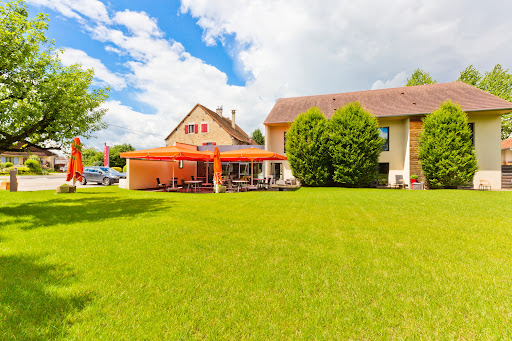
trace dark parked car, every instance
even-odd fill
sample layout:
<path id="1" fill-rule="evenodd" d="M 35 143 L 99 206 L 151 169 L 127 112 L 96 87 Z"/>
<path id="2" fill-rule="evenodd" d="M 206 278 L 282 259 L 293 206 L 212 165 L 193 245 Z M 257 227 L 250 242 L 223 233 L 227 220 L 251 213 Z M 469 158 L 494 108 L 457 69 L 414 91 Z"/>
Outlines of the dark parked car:
<path id="1" fill-rule="evenodd" d="M 83 176 L 82 185 L 86 185 L 89 182 L 95 182 L 99 184 L 108 185 L 115 184 L 113 183 L 118 183 L 120 178 L 122 179 L 126 178 L 126 173 L 119 172 L 114 169 L 108 167 L 94 166 L 84 168 Z"/>

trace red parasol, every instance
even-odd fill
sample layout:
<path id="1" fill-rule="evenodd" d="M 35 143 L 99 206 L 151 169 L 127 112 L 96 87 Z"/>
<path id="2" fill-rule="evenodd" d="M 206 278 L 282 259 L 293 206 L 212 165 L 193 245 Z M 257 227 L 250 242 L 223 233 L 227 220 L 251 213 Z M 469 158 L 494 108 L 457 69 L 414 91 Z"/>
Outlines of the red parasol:
<path id="1" fill-rule="evenodd" d="M 220 153 L 218 147 L 215 147 L 214 152 L 214 181 L 215 187 L 218 193 L 218 188 L 222 183 L 222 168 L 221 164 Z"/>
<path id="2" fill-rule="evenodd" d="M 71 154 L 68 166 L 67 172 L 66 181 L 73 179 L 73 185 L 75 185 L 75 181 L 77 180 L 81 182 L 83 173 L 82 154 L 81 150 L 82 148 L 80 140 L 78 137 L 75 137 L 71 145 Z"/>

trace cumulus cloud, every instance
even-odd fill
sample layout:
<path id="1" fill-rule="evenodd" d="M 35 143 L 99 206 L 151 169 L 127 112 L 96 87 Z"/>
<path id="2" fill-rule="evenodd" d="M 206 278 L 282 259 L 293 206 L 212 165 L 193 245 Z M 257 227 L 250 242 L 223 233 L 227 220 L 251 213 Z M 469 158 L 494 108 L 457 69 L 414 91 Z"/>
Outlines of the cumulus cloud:
<path id="1" fill-rule="evenodd" d="M 384 81 L 383 80 L 379 80 L 375 81 L 371 87 L 371 90 L 381 89 L 406 86 L 405 85 L 407 82 L 408 75 L 403 71 L 394 76 L 392 79 Z"/>
<path id="2" fill-rule="evenodd" d="M 261 1 L 241 0 L 235 4 L 230 0 L 181 0 L 181 13 L 195 18 L 203 31 L 204 45 L 221 44 L 228 48 L 235 64 L 247 78 L 245 86 L 229 86 L 226 74 L 189 53 L 181 43 L 165 36 L 155 19 L 146 13 L 127 10 L 108 14 L 104 4 L 97 0 L 30 0 L 30 2 L 51 8 L 68 17 L 78 19 L 92 38 L 104 43 L 107 51 L 123 56 L 123 80 L 132 87 L 135 99 L 154 109 L 154 115 L 142 115 L 118 102 L 109 101 L 109 119 L 115 119 L 119 125 L 162 135 L 161 140 L 118 130 L 112 135 L 121 143 L 135 141 L 145 147 L 150 143 L 163 144 L 163 139 L 197 102 L 213 109 L 223 103 L 225 110 L 237 109 L 237 121 L 248 133 L 260 126 L 277 99 L 283 97 L 343 92 L 401 86 L 414 69 L 421 67 L 440 82 L 455 80 L 462 69 L 472 63 L 478 70 L 490 70 L 497 62 L 511 69 L 512 35 L 507 34 L 512 1 L 490 0 L 485 5 L 490 11 L 482 11 L 480 2 L 460 0 L 448 1 L 436 0 L 413 2 L 402 0 L 381 1 L 369 0 L 354 1 L 344 0 L 316 2 L 306 1 L 267 0 Z M 106 70 L 100 80 L 115 83 L 117 76 Z"/>
<path id="3" fill-rule="evenodd" d="M 88 69 L 93 68 L 95 72 L 94 79 L 97 81 L 96 84 L 102 86 L 106 85 L 111 87 L 115 90 L 123 90 L 127 85 L 125 79 L 113 73 L 98 59 L 93 58 L 89 56 L 84 51 L 66 47 L 64 52 L 61 56 L 62 63 L 67 66 L 72 64 L 79 63 L 85 68 Z"/>
<path id="4" fill-rule="evenodd" d="M 28 0 L 28 3 L 39 6 L 43 6 L 58 12 L 67 17 L 79 20 L 83 22 L 84 18 L 102 22 L 108 22 L 110 19 L 105 5 L 101 1 L 95 0 Z"/>

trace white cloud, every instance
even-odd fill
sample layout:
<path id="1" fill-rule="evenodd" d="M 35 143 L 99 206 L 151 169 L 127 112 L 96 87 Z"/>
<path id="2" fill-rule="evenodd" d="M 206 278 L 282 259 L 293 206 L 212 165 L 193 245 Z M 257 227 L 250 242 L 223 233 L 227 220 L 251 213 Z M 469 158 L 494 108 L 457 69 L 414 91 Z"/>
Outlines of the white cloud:
<path id="1" fill-rule="evenodd" d="M 486 11 L 478 1 L 455 0 L 447 2 L 440 0 L 421 1 L 393 0 L 388 1 L 364 0 L 359 1 L 345 0 L 314 2 L 307 0 L 265 0 L 261 1 L 243 0 L 234 3 L 230 0 L 181 0 L 181 12 L 195 17 L 202 28 L 204 43 L 208 45 L 222 44 L 228 48 L 240 73 L 249 77 L 246 86 L 231 86 L 224 72 L 189 54 L 181 43 L 165 37 L 156 20 L 146 13 L 127 10 L 108 14 L 102 2 L 91 0 L 29 0 L 80 20 L 93 39 L 103 42 L 107 51 L 121 55 L 126 69 L 123 76 L 136 92 L 135 99 L 154 108 L 155 115 L 143 115 L 117 102 L 109 102 L 109 119 L 115 118 L 120 125 L 163 135 L 160 139 L 120 130 L 100 138 L 116 138 L 121 143 L 128 142 L 137 147 L 163 145 L 163 139 L 197 102 L 212 108 L 223 104 L 226 111 L 237 108 L 237 121 L 248 133 L 260 126 L 278 97 L 331 93 L 401 86 L 412 71 L 420 66 L 440 82 L 453 81 L 460 71 L 470 64 L 483 71 L 491 69 L 497 62 L 511 69 L 512 35 L 508 34 L 508 15 L 512 10 L 512 1 L 490 0 L 485 4 Z M 119 76 L 107 71 L 101 78 L 106 83 Z M 87 10 L 78 7 L 78 3 L 87 4 Z M 226 43 L 234 37 L 234 45 Z"/>
<path id="2" fill-rule="evenodd" d="M 34 5 L 47 7 L 58 12 L 67 17 L 83 21 L 83 16 L 89 19 L 102 22 L 108 22 L 110 19 L 105 5 L 101 1 L 95 0 L 28 0 L 27 2 Z"/>
<path id="3" fill-rule="evenodd" d="M 380 80 L 378 80 L 371 85 L 371 90 L 390 88 L 399 87 L 405 86 L 408 77 L 406 73 L 407 72 L 402 71 L 394 76 L 392 79 L 384 81 Z"/>
<path id="4" fill-rule="evenodd" d="M 95 73 L 94 78 L 100 81 L 96 83 L 102 86 L 107 85 L 111 87 L 115 90 L 120 90 L 125 89 L 127 85 L 125 79 L 113 73 L 98 59 L 93 58 L 87 55 L 84 51 L 71 48 L 65 48 L 64 52 L 61 56 L 62 63 L 67 66 L 72 64 L 79 63 L 86 69 L 93 68 Z"/>
<path id="5" fill-rule="evenodd" d="M 164 35 L 160 30 L 157 25 L 157 20 L 148 16 L 145 12 L 137 12 L 128 10 L 124 10 L 126 11 L 116 13 L 113 20 L 116 23 L 124 26 L 130 30 L 130 32 L 137 36 L 144 36 L 146 37 L 151 36 L 160 37 Z"/>

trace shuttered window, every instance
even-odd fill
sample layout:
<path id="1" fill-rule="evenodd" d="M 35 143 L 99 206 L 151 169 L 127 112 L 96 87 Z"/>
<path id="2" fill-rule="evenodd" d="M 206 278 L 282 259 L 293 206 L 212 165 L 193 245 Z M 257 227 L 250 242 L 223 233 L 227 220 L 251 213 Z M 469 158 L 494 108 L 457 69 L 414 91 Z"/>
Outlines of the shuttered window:
<path id="1" fill-rule="evenodd" d="M 206 123 L 202 123 L 201 126 L 201 133 L 207 133 L 208 131 L 208 124 Z"/>

